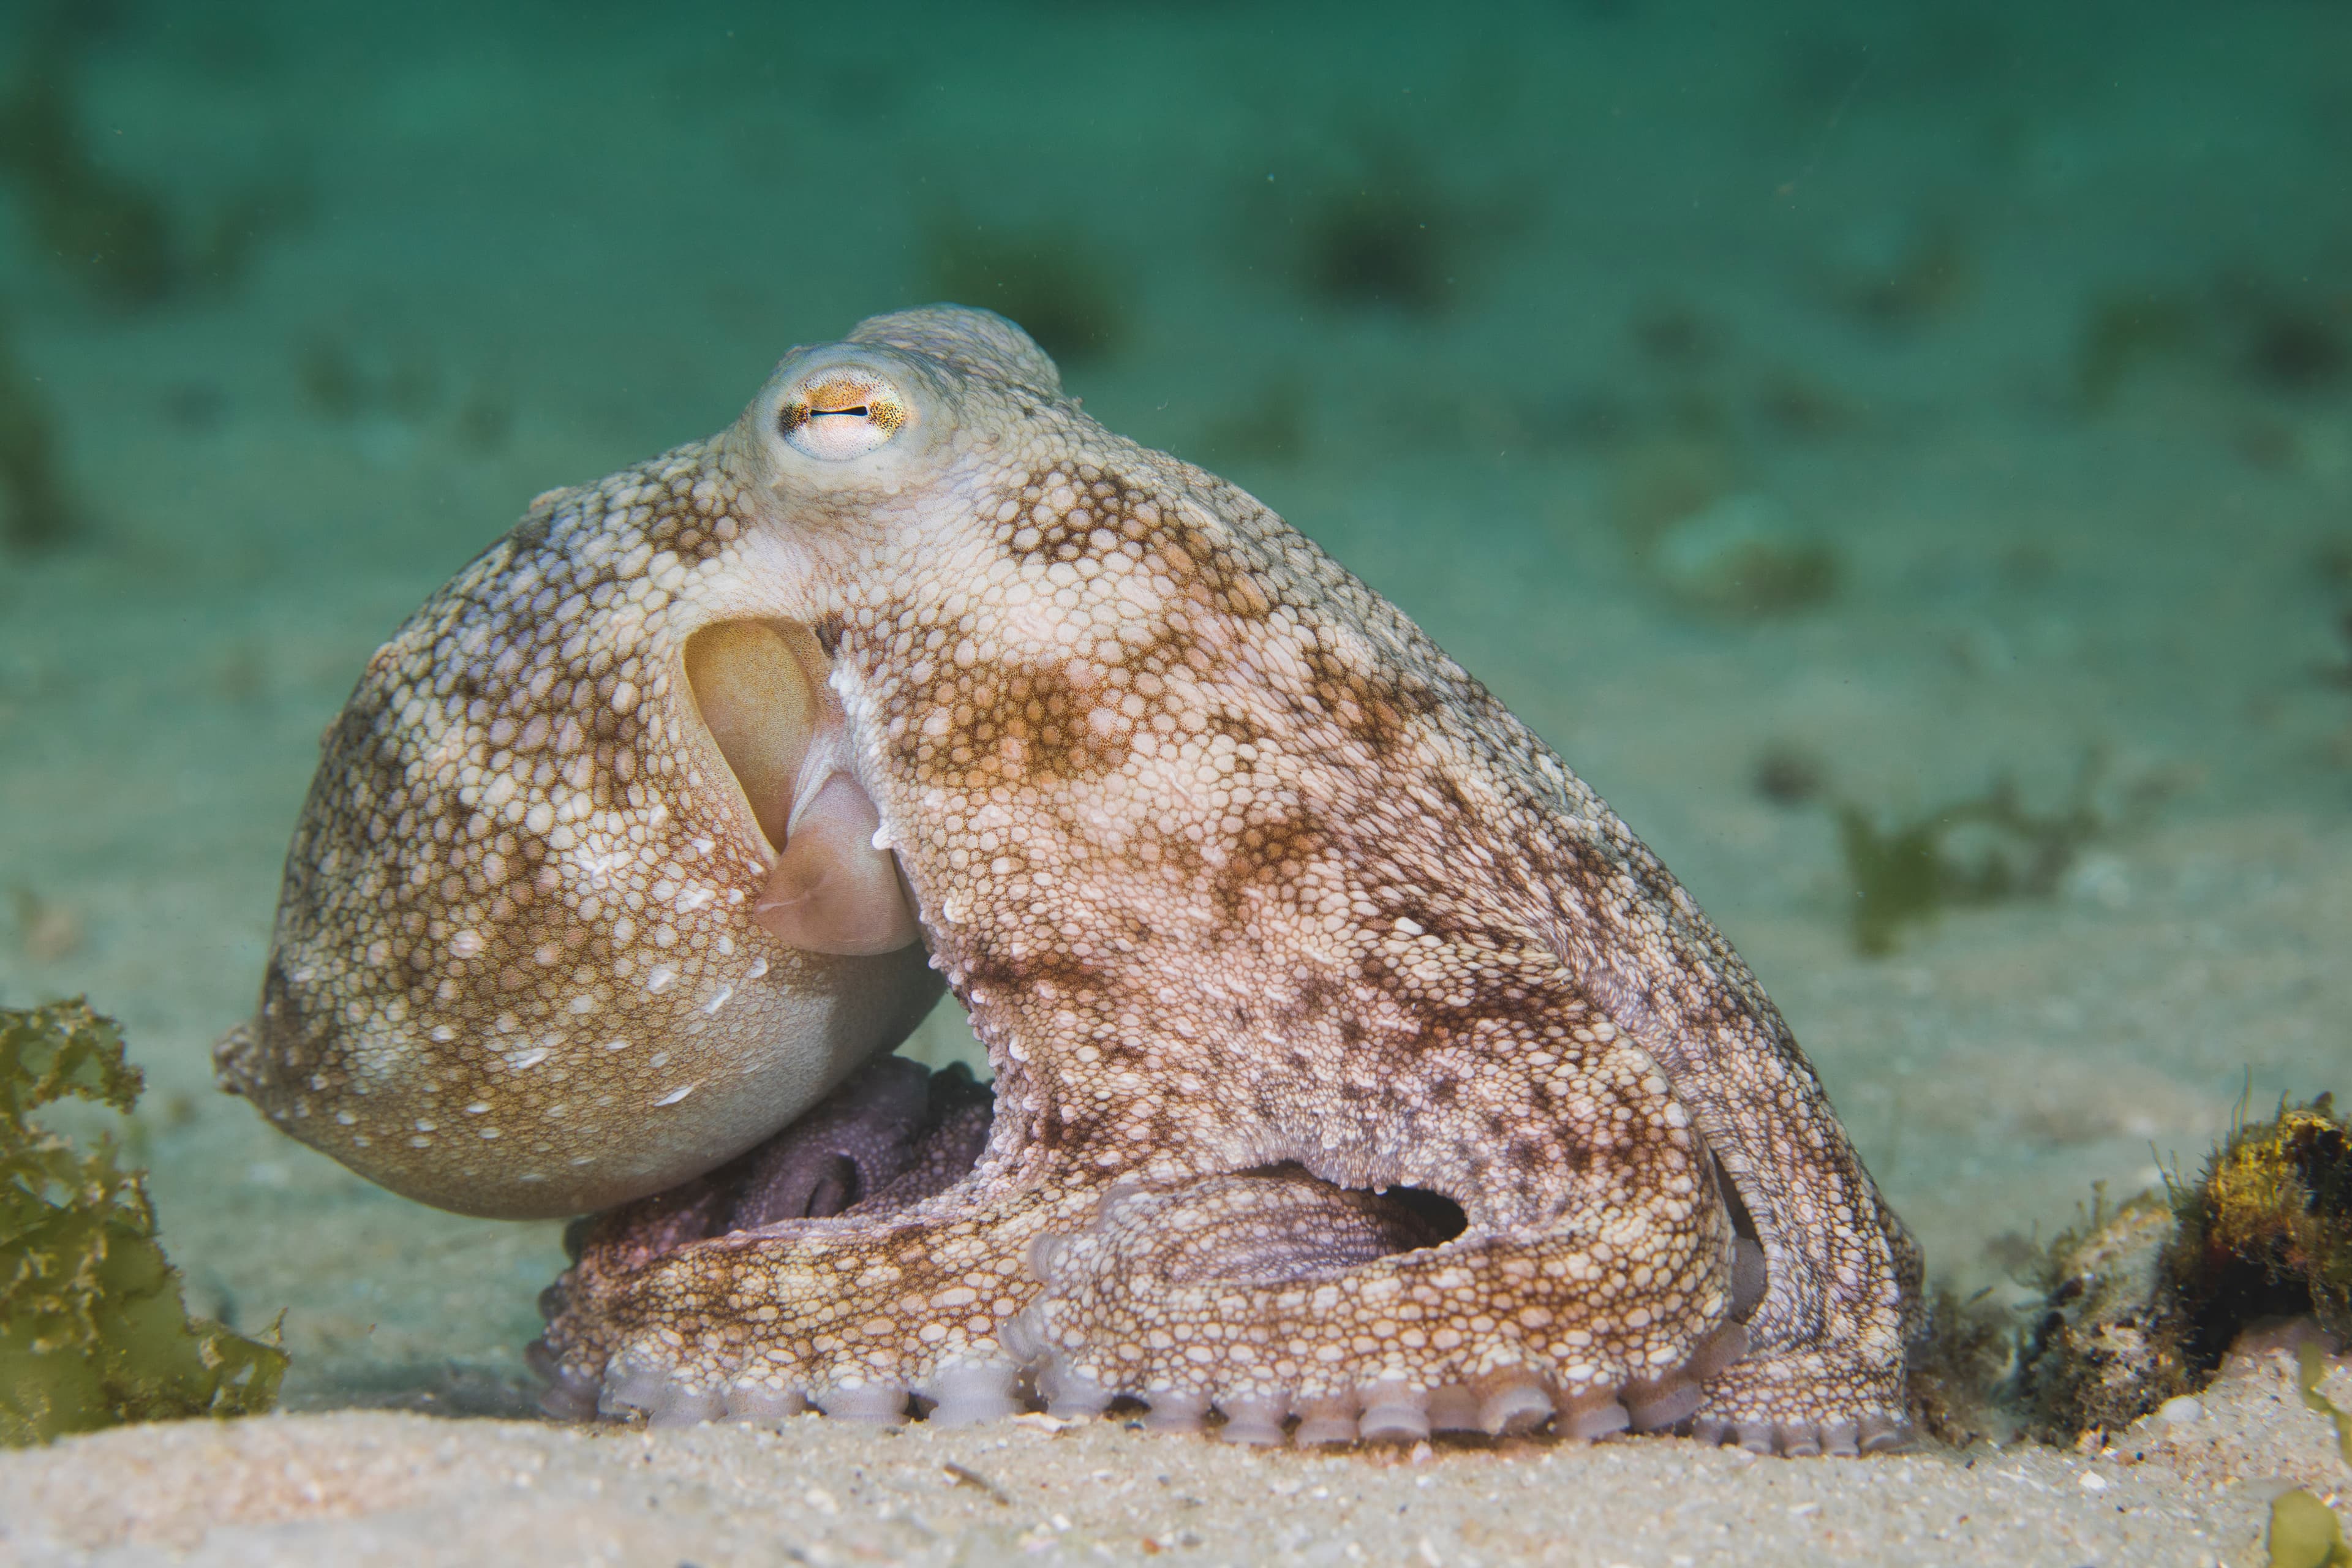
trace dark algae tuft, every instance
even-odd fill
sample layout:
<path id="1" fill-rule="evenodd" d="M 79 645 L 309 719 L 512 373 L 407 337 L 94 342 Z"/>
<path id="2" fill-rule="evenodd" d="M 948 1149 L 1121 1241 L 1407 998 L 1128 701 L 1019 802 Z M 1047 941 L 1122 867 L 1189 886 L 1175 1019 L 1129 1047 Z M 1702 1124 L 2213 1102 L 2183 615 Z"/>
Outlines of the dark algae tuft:
<path id="1" fill-rule="evenodd" d="M 1251 229 L 1283 236 L 1282 267 L 1300 294 L 1333 310 L 1423 320 L 1438 318 L 1459 302 L 1495 247 L 1512 238 L 1535 196 L 1526 190 L 1507 187 L 1476 193 L 1452 188 L 1416 145 L 1381 132 L 1363 132 L 1344 148 L 1303 159 L 1279 184 L 1254 185 L 1245 206 Z"/>
<path id="2" fill-rule="evenodd" d="M 1340 305 L 1384 307 L 1416 315 L 1434 314 L 1447 304 L 1455 286 L 1446 248 L 1447 213 L 1416 167 L 1401 160 L 1381 161 L 1373 178 L 1332 193 L 1311 215 L 1305 238 L 1302 279 L 1312 293 Z"/>
<path id="3" fill-rule="evenodd" d="M 117 1026 L 75 1000 L 28 1010 L 0 1009 L 0 1445 L 19 1446 L 131 1421 L 257 1414 L 273 1406 L 287 1359 L 282 1350 L 186 1313 L 176 1275 L 158 1243 L 143 1173 L 121 1167 L 110 1142 L 87 1151 L 32 1121 L 33 1111 L 63 1100 L 79 1100 L 128 1113 L 142 1090 L 141 1074 L 126 1063 Z"/>
<path id="4" fill-rule="evenodd" d="M 2119 288 L 2099 293 L 2086 306 L 2074 347 L 2074 387 L 2083 411 L 2098 416 L 2114 408 L 2134 381 L 2159 372 L 2268 397 L 2315 399 L 2336 395 L 2352 375 L 2352 304 L 2338 297 L 2242 268 L 2225 272 L 2200 289 Z"/>

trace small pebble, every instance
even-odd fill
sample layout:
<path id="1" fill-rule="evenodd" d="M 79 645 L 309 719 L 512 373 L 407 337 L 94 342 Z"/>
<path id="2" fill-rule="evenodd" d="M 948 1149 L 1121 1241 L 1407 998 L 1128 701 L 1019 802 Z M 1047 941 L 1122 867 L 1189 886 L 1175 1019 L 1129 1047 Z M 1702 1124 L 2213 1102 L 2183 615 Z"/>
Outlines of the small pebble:
<path id="1" fill-rule="evenodd" d="M 2200 1418 L 2203 1413 L 2201 1403 L 2193 1396 L 2183 1395 L 2171 1398 L 2159 1406 L 2157 1415 L 2168 1426 L 2182 1426 L 2193 1424 Z"/>
<path id="2" fill-rule="evenodd" d="M 2096 1492 L 2105 1490 L 2109 1484 L 2105 1478 L 2095 1472 L 2085 1471 L 2079 1479 L 2079 1484 L 2086 1491 Z"/>

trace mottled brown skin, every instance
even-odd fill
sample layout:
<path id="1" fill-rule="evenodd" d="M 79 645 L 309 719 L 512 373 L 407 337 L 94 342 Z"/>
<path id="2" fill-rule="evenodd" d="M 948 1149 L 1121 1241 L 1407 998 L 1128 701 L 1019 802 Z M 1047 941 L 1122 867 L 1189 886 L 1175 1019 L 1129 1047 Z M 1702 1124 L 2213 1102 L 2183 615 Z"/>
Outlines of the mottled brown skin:
<path id="1" fill-rule="evenodd" d="M 1905 1337 L 1917 1311 L 1916 1255 L 1855 1158 L 1797 1043 L 1743 963 L 1657 861 L 1555 755 L 1402 616 L 1241 490 L 1104 430 L 1062 395 L 1051 363 L 1001 318 L 945 308 L 873 319 L 840 344 L 793 353 L 729 433 L 543 505 L 380 656 L 312 796 L 261 1026 L 228 1050 L 231 1076 L 293 1081 L 397 1005 L 480 1026 L 512 973 L 526 996 L 593 986 L 606 1007 L 641 1006 L 657 919 L 696 954 L 681 992 L 736 984 L 757 946 L 726 893 L 760 874 L 742 795 L 693 763 L 677 650 L 700 626 L 758 616 L 814 629 L 887 845 L 919 905 L 932 963 L 968 1006 L 998 1076 L 989 1147 L 967 1178 L 924 1200 L 713 1235 L 725 1194 L 654 1196 L 599 1221 L 556 1293 L 542 1357 L 561 1404 L 677 1419 L 795 1409 L 895 1419 L 914 1392 L 950 1421 L 1000 1414 L 1034 1392 L 1062 1408 L 1138 1397 L 1169 1426 L 1223 1411 L 1228 1436 L 1333 1441 L 1462 1426 L 1591 1434 L 1694 1418 L 1701 1434 L 1795 1453 L 1877 1446 L 1900 1431 Z M 428 885 L 440 862 L 412 830 L 355 835 L 414 774 L 417 724 L 509 637 L 552 651 L 541 708 L 598 746 L 484 760 L 483 789 L 513 780 L 499 878 L 473 893 L 496 963 L 445 963 L 428 910 L 406 948 L 387 938 L 387 887 Z M 584 795 L 636 825 L 658 798 L 670 848 L 639 910 L 563 902 L 578 852 L 548 834 Z M 730 1041 L 757 1046 L 757 1017 L 700 1015 L 717 1094 Z M 1734 1301 L 1738 1210 L 1769 1264 L 1760 1302 Z M 598 584 L 561 641 L 531 630 L 593 566 Z M 1467 1225 L 1444 1235 L 1392 1186 L 1451 1198 Z M 722 894 L 679 921 L 656 906 L 699 876 Z M 329 1115 L 341 1079 L 312 1093 L 256 1097 Z M 659 1113 L 639 1102 L 594 1113 L 625 1129 Z"/>

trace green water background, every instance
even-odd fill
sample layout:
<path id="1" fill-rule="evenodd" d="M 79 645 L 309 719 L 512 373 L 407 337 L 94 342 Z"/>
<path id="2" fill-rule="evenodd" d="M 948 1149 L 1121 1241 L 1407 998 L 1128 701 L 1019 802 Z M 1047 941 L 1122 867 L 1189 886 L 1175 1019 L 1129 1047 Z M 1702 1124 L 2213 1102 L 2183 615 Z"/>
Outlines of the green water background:
<path id="1" fill-rule="evenodd" d="M 377 640 L 543 489 L 593 478 L 729 421 L 787 345 L 835 337 L 867 312 L 950 296 L 1026 320 L 1107 425 L 1236 479 L 1401 604 L 1545 734 L 1675 868 L 1782 1003 L 1871 1163 L 1951 1279 L 1999 1290 L 2024 1240 L 2064 1222 L 2095 1181 L 2128 1193 L 2206 1146 L 2240 1099 L 2352 1087 L 2352 7 L 2338 3 L 1491 5 L 343 6 L 119 3 L 0 11 L 0 309 L 11 362 L 0 451 L 47 455 L 54 541 L 0 552 L 0 1002 L 83 991 L 123 1020 L 154 1088 L 138 1131 L 198 1305 L 255 1327 L 286 1308 L 293 1401 L 517 1408 L 533 1295 L 561 1264 L 552 1230 L 441 1217 L 368 1188 L 210 1090 L 207 1045 L 253 1004 L 285 842 L 324 726 Z M 1857 952 L 1838 805 L 1894 823 L 2011 781 L 2030 814 L 2087 813 L 2055 861 L 2020 861 L 2021 894 L 1900 929 L 1891 952 Z M 1949 844 L 1963 864 L 2019 845 L 1983 829 Z M 919 1048 L 960 1048 L 945 1016 Z"/>

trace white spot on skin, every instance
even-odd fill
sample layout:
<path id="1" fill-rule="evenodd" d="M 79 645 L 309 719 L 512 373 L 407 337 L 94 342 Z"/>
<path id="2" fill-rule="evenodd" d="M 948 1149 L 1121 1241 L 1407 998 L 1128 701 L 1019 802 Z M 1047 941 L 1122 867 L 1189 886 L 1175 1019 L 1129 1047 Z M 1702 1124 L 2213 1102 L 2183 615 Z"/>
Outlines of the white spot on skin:
<path id="1" fill-rule="evenodd" d="M 484 951 L 486 944 L 483 938 L 475 931 L 464 930 L 455 934 L 450 940 L 449 952 L 453 957 L 461 960 L 471 959 Z"/>
<path id="2" fill-rule="evenodd" d="M 545 1047 L 528 1049 L 509 1058 L 509 1065 L 513 1070 L 521 1071 L 534 1067 L 545 1060 L 550 1053 Z"/>
<path id="3" fill-rule="evenodd" d="M 649 994 L 658 994 L 670 987 L 677 979 L 677 972 L 673 966 L 660 965 L 653 969 L 646 977 L 645 987 Z"/>
<path id="4" fill-rule="evenodd" d="M 730 985 L 722 985 L 705 1005 L 704 1010 L 707 1015 L 715 1016 L 734 994 L 734 988 Z"/>
<path id="5" fill-rule="evenodd" d="M 583 851 L 574 858 L 574 863 L 592 887 L 602 888 L 607 885 L 614 874 L 625 868 L 628 862 L 628 857 L 616 851 Z"/>
<path id="6" fill-rule="evenodd" d="M 692 1093 L 696 1086 L 690 1084 L 673 1090 L 655 1101 L 656 1107 L 667 1107 L 679 1103 Z"/>

